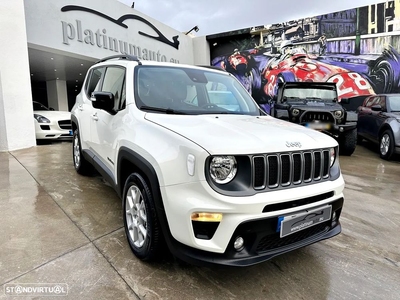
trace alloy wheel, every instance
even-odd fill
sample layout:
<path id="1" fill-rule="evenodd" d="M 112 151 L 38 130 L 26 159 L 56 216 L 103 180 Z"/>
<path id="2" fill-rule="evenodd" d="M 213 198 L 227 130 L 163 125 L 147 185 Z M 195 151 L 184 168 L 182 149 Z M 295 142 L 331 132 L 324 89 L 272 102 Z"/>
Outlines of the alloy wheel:
<path id="1" fill-rule="evenodd" d="M 381 139 L 380 147 L 380 151 L 382 155 L 386 155 L 388 153 L 390 145 L 390 138 L 388 134 L 384 134 Z"/>
<path id="2" fill-rule="evenodd" d="M 76 135 L 74 139 L 73 150 L 75 167 L 78 168 L 80 163 L 80 152 L 79 139 L 77 135 Z"/>
<path id="3" fill-rule="evenodd" d="M 142 194 L 137 186 L 133 185 L 129 189 L 127 193 L 125 201 L 126 201 L 125 209 L 127 226 L 128 228 L 129 234 L 133 243 L 137 248 L 142 248 L 148 236 L 147 233 L 147 217 L 145 204 L 144 199 Z"/>

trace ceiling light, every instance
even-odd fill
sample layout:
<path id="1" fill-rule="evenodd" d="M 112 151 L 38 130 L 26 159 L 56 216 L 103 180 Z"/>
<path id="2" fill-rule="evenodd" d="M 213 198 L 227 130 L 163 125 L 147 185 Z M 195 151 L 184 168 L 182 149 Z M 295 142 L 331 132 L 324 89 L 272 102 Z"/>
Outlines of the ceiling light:
<path id="1" fill-rule="evenodd" d="M 30 75 L 33 76 L 33 74 Z"/>
<path id="2" fill-rule="evenodd" d="M 83 66 L 83 63 L 81 63 L 81 66 Z"/>
<path id="3" fill-rule="evenodd" d="M 52 58 L 51 56 L 51 60 L 54 60 L 53 56 Z"/>
<path id="4" fill-rule="evenodd" d="M 79 73 L 80 76 L 82 76 L 82 73 Z"/>
<path id="5" fill-rule="evenodd" d="M 58 70 L 54 69 L 55 72 Z"/>
<path id="6" fill-rule="evenodd" d="M 78 80 L 75 81 L 78 82 Z"/>
<path id="7" fill-rule="evenodd" d="M 77 91 L 76 89 L 75 92 Z"/>
<path id="8" fill-rule="evenodd" d="M 78 85 L 74 86 L 77 87 L 78 87 Z"/>

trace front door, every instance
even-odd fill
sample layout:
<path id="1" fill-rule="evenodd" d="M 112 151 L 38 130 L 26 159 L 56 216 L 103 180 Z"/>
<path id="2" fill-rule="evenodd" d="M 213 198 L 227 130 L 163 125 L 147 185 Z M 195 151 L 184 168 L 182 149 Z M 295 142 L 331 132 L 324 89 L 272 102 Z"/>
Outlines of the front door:
<path id="1" fill-rule="evenodd" d="M 113 93 L 114 97 L 114 110 L 109 112 L 99 109 L 94 109 L 93 119 L 91 129 L 91 135 L 94 137 L 92 146 L 95 154 L 105 167 L 106 166 L 114 175 L 114 166 L 116 158 L 115 156 L 116 142 L 122 122 L 122 117 L 126 114 L 125 103 L 126 98 L 125 91 L 125 68 L 118 66 L 109 66 L 106 70 L 100 91 Z"/>

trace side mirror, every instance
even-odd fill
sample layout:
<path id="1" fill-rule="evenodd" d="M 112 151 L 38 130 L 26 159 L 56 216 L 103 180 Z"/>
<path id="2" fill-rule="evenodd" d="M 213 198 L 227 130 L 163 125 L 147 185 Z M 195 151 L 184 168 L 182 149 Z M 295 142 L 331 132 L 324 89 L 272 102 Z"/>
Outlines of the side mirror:
<path id="1" fill-rule="evenodd" d="M 373 105 L 371 108 L 372 111 L 382 111 L 382 109 L 381 105 Z"/>
<path id="2" fill-rule="evenodd" d="M 114 108 L 114 97 L 113 93 L 109 92 L 100 92 L 96 91 L 98 92 L 93 92 L 90 99 L 94 108 L 100 109 L 104 110 L 108 112 L 112 112 Z"/>

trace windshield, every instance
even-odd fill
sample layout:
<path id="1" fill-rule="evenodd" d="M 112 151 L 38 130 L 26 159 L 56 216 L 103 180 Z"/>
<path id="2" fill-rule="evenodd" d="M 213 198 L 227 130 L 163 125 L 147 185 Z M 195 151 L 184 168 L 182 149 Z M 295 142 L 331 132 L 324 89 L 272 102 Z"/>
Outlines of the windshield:
<path id="1" fill-rule="evenodd" d="M 139 66 L 135 72 L 135 97 L 138 108 L 144 110 L 171 113 L 198 114 L 235 114 L 260 115 L 260 110 L 254 101 L 241 84 L 231 76 L 205 70 L 175 67 L 145 66 Z"/>
<path id="2" fill-rule="evenodd" d="M 33 102 L 33 110 L 35 111 L 46 110 L 47 112 L 48 108 L 41 104 L 37 102 Z"/>
<path id="3" fill-rule="evenodd" d="M 284 96 L 282 97 L 298 99 L 296 98 L 305 99 L 309 98 L 312 99 L 337 99 L 337 94 L 335 90 L 333 89 L 311 88 L 285 88 L 283 95 Z"/>
<path id="4" fill-rule="evenodd" d="M 392 96 L 388 97 L 389 101 L 389 104 L 391 111 L 396 112 L 400 112 L 400 96 Z"/>

